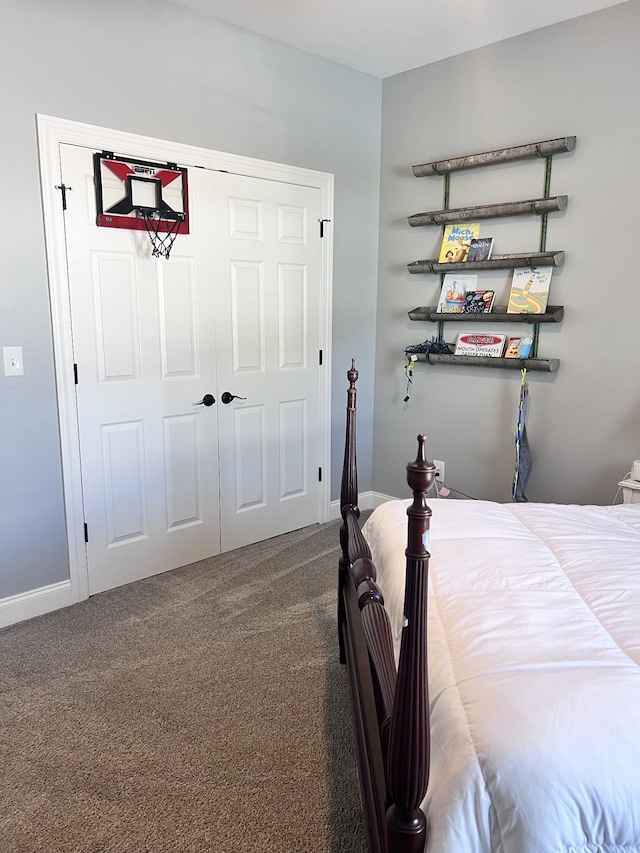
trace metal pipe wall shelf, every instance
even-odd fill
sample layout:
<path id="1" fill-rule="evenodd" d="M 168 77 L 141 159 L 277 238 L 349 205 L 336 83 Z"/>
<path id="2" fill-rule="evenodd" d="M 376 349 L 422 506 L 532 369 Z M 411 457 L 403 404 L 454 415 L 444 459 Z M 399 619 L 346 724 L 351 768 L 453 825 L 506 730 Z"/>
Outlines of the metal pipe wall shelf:
<path id="1" fill-rule="evenodd" d="M 533 313 L 529 312 L 515 313 L 507 313 L 507 306 L 494 306 L 489 313 L 473 313 L 437 312 L 437 306 L 426 307 L 422 306 L 408 312 L 409 318 L 413 321 L 443 322 L 448 321 L 454 322 L 521 323 L 533 324 L 550 322 L 559 323 L 563 318 L 564 306 L 547 306 L 545 313 Z"/>
<path id="2" fill-rule="evenodd" d="M 529 371 L 548 372 L 557 372 L 559 365 L 559 359 L 553 359 L 531 358 L 525 359 L 479 356 L 458 356 L 451 354 L 421 354 L 410 354 L 415 357 L 418 362 L 427 362 L 434 365 L 441 364 L 464 366 L 479 366 L 483 367 L 517 369 L 525 368 Z"/>
<path id="3" fill-rule="evenodd" d="M 412 166 L 413 174 L 417 177 L 426 177 L 436 175 L 443 175 L 448 173 L 497 163 L 501 163 L 537 157 L 544 158 L 554 154 L 570 152 L 575 148 L 576 136 L 571 136 L 538 142 L 477 154 L 469 155 L 458 158 L 443 160 Z"/>
<path id="4" fill-rule="evenodd" d="M 413 227 L 472 221 L 480 219 L 493 218 L 527 214 L 541 215 L 545 213 L 564 210 L 567 206 L 568 198 L 567 194 L 554 197 L 533 199 L 521 201 L 483 205 L 439 211 L 418 213 L 408 217 L 409 224 Z"/>
<path id="5" fill-rule="evenodd" d="M 532 267 L 547 266 L 560 267 L 564 261 L 564 251 L 554 251 L 552 252 L 544 252 L 494 255 L 491 259 L 483 261 L 474 261 L 458 263 L 439 263 L 438 259 L 420 260 L 406 264 L 410 274 L 429 273 L 441 273 L 468 270 L 512 269 L 522 267 Z"/>

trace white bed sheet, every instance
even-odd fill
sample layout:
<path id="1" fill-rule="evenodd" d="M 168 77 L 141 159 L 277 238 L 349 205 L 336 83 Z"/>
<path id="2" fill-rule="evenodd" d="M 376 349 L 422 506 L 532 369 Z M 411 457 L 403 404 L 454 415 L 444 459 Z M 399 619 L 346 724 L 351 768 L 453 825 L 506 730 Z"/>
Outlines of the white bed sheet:
<path id="1" fill-rule="evenodd" d="M 429 672 L 432 743 L 430 786 L 423 806 L 429 822 L 428 853 L 575 853 L 640 853 L 640 505 L 628 504 L 606 507 L 432 500 L 429 623 Z M 407 502 L 391 501 L 376 509 L 364 526 L 391 621 L 397 658 L 401 633 L 404 592 Z"/>

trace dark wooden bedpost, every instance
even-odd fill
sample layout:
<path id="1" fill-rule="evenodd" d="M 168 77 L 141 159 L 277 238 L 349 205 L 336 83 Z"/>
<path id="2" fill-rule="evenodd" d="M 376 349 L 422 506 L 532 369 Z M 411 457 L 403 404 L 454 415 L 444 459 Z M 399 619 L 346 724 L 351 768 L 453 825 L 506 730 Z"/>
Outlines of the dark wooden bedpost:
<path id="1" fill-rule="evenodd" d="M 385 773 L 385 761 L 396 680 L 396 671 L 390 623 L 376 578 L 376 571 L 369 546 L 361 531 L 356 461 L 356 384 L 358 373 L 353 360 L 348 376 L 346 437 L 340 503 L 343 522 L 340 529 L 339 594 L 338 614 L 341 661 L 346 665 L 352 707 L 363 816 L 368 853 L 387 853 L 386 832 L 387 788 Z"/>
<path id="2" fill-rule="evenodd" d="M 428 786 L 430 751 L 428 683 L 427 674 L 427 597 L 429 552 L 428 543 L 431 511 L 426 502 L 426 493 L 435 478 L 435 467 L 425 459 L 425 435 L 418 435 L 418 455 L 413 463 L 407 463 L 407 481 L 413 492 L 413 501 L 408 509 L 407 568 L 404 608 L 405 616 L 392 717 L 387 764 L 387 779 L 392 802 L 387 812 L 387 837 L 388 853 L 422 853 L 426 842 L 427 830 L 426 818 L 420 807 Z"/>
<path id="3" fill-rule="evenodd" d="M 357 510 L 358 496 L 357 462 L 356 453 L 356 405 L 357 391 L 355 385 L 359 377 L 359 373 L 355 366 L 355 359 L 352 359 L 351 367 L 347 372 L 347 377 L 349 381 L 349 387 L 347 393 L 347 408 L 345 446 L 341 488 L 341 512 L 344 519 L 347 509 L 355 509 L 359 516 L 359 510 Z"/>
<path id="4" fill-rule="evenodd" d="M 347 524 L 347 514 L 353 512 L 359 519 L 358 498 L 357 464 L 356 451 L 356 402 L 357 394 L 355 383 L 360 375 L 355 366 L 355 359 L 352 359 L 351 367 L 347 372 L 348 382 L 345 445 L 340 496 L 340 505 L 342 520 L 340 531 L 340 541 L 342 553 L 339 563 L 338 629 L 340 662 L 344 664 L 346 662 L 344 645 L 343 628 L 345 616 L 342 586 L 346 581 L 350 566 L 349 549 L 349 540 Z"/>

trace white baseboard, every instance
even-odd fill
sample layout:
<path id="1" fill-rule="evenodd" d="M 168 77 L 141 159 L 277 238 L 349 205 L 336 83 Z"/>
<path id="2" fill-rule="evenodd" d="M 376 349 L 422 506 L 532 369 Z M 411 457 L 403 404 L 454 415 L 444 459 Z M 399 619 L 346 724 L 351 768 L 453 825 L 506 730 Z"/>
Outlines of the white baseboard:
<path id="1" fill-rule="evenodd" d="M 66 580 L 58 583 L 32 590 L 0 600 L 0 628 L 7 627 L 18 622 L 33 618 L 72 604 L 73 600 L 70 581 Z M 373 510 L 382 503 L 397 498 L 371 491 L 359 494 L 359 506 L 361 511 Z M 340 519 L 340 503 L 338 499 L 329 504 L 329 521 Z"/>
<path id="2" fill-rule="evenodd" d="M 36 589 L 0 600 L 0 628 L 9 626 L 18 622 L 35 617 L 72 604 L 71 581 L 68 580 Z"/>
<path id="3" fill-rule="evenodd" d="M 373 510 L 383 503 L 392 500 L 398 499 L 378 492 L 369 491 L 359 495 L 359 507 L 361 511 Z M 329 517 L 330 521 L 336 520 L 340 518 L 340 500 L 330 502 Z"/>

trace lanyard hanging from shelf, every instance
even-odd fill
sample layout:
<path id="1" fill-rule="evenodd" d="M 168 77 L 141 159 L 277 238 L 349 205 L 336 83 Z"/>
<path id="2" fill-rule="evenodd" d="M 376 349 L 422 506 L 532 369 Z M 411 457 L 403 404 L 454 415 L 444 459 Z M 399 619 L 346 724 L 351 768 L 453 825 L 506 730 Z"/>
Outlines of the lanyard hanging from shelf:
<path id="1" fill-rule="evenodd" d="M 525 367 L 521 371 L 522 376 L 515 439 L 516 458 L 512 490 L 512 501 L 517 502 L 528 502 L 525 491 L 532 466 L 532 459 L 526 429 L 526 419 L 529 402 L 529 392 L 526 377 L 527 371 Z"/>

